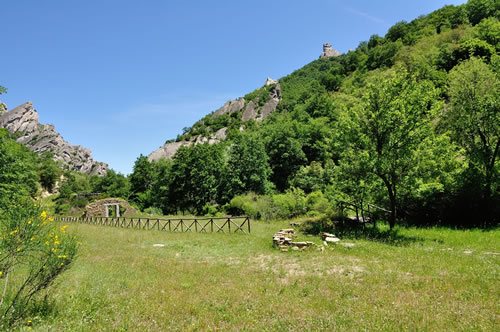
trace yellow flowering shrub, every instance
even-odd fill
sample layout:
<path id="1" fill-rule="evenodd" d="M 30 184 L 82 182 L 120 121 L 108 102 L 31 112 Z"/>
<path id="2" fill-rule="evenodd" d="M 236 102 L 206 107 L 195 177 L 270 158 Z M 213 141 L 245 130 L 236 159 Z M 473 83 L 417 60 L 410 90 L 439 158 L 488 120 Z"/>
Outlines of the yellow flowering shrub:
<path id="1" fill-rule="evenodd" d="M 79 245 L 74 235 L 68 234 L 68 225 L 58 225 L 41 207 L 29 199 L 0 210 L 0 329 L 4 329 L 11 325 L 23 316 L 33 299 L 42 291 L 50 286 L 59 274 L 67 270 L 75 256 Z"/>

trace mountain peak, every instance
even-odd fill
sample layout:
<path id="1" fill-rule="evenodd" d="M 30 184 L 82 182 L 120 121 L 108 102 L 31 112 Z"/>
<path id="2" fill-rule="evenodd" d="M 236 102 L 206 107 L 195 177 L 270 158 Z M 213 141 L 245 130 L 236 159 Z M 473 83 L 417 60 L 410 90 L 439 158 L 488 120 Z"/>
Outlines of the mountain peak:
<path id="1" fill-rule="evenodd" d="M 108 169 L 108 165 L 101 162 L 97 162 L 92 159 L 91 151 L 78 145 L 72 145 L 64 140 L 62 136 L 56 131 L 54 125 L 50 124 L 40 124 L 38 112 L 33 108 L 33 103 L 29 101 L 10 110 L 0 113 L 0 128 L 5 128 L 10 132 L 20 134 L 16 141 L 25 145 L 32 151 L 40 155 L 46 152 L 52 153 L 54 161 L 60 161 L 66 168 L 87 174 L 94 175 L 104 175 Z"/>

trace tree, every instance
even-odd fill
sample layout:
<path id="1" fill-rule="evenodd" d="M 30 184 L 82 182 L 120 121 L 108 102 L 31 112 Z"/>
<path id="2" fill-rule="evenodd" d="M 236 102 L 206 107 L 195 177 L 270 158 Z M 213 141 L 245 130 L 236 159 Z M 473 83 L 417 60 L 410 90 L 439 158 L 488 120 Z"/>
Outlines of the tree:
<path id="1" fill-rule="evenodd" d="M 146 156 L 141 155 L 137 159 L 134 165 L 132 174 L 129 175 L 128 179 L 130 183 L 130 191 L 132 199 L 138 203 L 142 209 L 150 206 L 152 202 L 151 201 L 151 189 L 153 181 L 153 166 Z"/>
<path id="2" fill-rule="evenodd" d="M 53 155 L 49 152 L 45 152 L 40 158 L 39 173 L 40 184 L 49 192 L 53 192 L 54 187 L 58 179 L 61 174 L 61 171 L 56 162 L 52 159 Z"/>
<path id="3" fill-rule="evenodd" d="M 432 83 L 427 81 L 419 82 L 412 76 L 401 70 L 392 77 L 382 80 L 378 85 L 370 84 L 367 88 L 363 96 L 359 107 L 343 115 L 340 125 L 346 140 L 346 153 L 359 155 L 363 162 L 360 166 L 380 179 L 386 188 L 391 212 L 389 223 L 391 229 L 395 226 L 398 215 L 397 211 L 398 193 L 406 177 L 415 166 L 415 154 L 423 140 L 431 132 L 430 121 L 433 117 L 437 105 L 435 101 L 438 94 Z"/>
<path id="4" fill-rule="evenodd" d="M 494 15 L 496 10 L 498 10 L 498 1 L 492 0 L 469 0 L 466 5 L 466 7 L 468 14 L 469 21 L 474 25 L 478 24 L 482 19 L 490 16 Z"/>
<path id="5" fill-rule="evenodd" d="M 3 203 L 7 203 L 14 200 L 19 197 L 34 196 L 38 188 L 38 177 L 36 172 L 37 158 L 35 154 L 31 152 L 24 146 L 11 139 L 10 135 L 6 129 L 0 128 L 0 209 Z"/>
<path id="6" fill-rule="evenodd" d="M 277 122 L 267 128 L 265 141 L 266 147 L 266 151 L 270 159 L 270 166 L 272 170 L 271 180 L 276 185 L 277 189 L 282 191 L 287 188 L 289 181 L 300 168 L 302 166 L 306 164 L 307 160 L 306 156 L 302 149 L 302 143 L 298 136 L 299 131 L 298 124 L 283 117 L 279 117 Z"/>
<path id="7" fill-rule="evenodd" d="M 470 163 L 470 167 L 477 169 L 480 176 L 484 178 L 484 199 L 489 203 L 493 190 L 493 186 L 498 177 L 497 163 L 500 152 L 500 83 L 499 79 L 484 62 L 476 58 L 472 58 L 455 67 L 449 74 L 449 93 L 451 105 L 446 120 L 449 127 L 453 129 L 455 139 L 465 150 Z"/>
<path id="8" fill-rule="evenodd" d="M 245 134 L 236 137 L 229 149 L 227 160 L 227 190 L 226 194 L 228 199 L 246 192 L 253 192 L 257 194 L 264 194 L 270 186 L 269 179 L 271 172 L 268 162 L 268 157 L 266 153 L 264 143 L 257 137 Z"/>
<path id="9" fill-rule="evenodd" d="M 104 193 L 112 197 L 116 197 L 126 199 L 130 196 L 130 184 L 127 178 L 123 174 L 117 173 L 111 169 L 102 177 L 96 176 L 92 177 L 91 180 L 92 191 L 95 192 Z"/>
<path id="10" fill-rule="evenodd" d="M 213 145 L 205 144 L 198 144 L 191 147 L 181 147 L 174 156 L 173 163 L 171 169 L 171 182 L 168 195 L 169 201 L 176 209 L 187 210 L 191 210 L 197 213 L 201 213 L 204 205 L 216 203 L 220 200 L 222 188 L 224 182 L 225 164 L 223 156 L 223 144 L 217 144 Z"/>

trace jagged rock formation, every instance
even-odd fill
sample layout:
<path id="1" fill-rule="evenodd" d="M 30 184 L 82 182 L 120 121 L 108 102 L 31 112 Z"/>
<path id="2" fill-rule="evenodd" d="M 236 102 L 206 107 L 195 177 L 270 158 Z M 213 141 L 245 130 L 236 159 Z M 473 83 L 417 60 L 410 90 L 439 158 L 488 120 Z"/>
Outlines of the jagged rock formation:
<path id="1" fill-rule="evenodd" d="M 330 43 L 324 43 L 323 46 L 323 51 L 320 56 L 319 58 L 323 58 L 335 56 L 339 56 L 340 54 L 337 50 L 333 49 Z"/>
<path id="2" fill-rule="evenodd" d="M 262 121 L 264 119 L 275 110 L 281 99 L 281 90 L 279 82 L 268 77 L 264 85 L 261 89 L 268 91 L 269 98 L 261 100 L 259 95 L 253 100 L 248 100 L 241 98 L 227 102 L 212 114 L 212 118 L 228 114 L 229 115 L 237 112 L 241 113 L 241 120 L 244 122 L 250 120 Z M 188 140 L 182 140 L 174 142 L 169 142 L 147 156 L 150 161 L 157 160 L 164 158 L 168 159 L 172 158 L 181 146 L 190 146 L 194 144 L 202 144 L 206 143 L 211 144 L 217 143 L 224 140 L 226 137 L 227 128 L 225 127 L 220 129 L 208 136 L 197 135 L 192 137 Z M 239 130 L 244 130 L 243 125 Z"/>
<path id="3" fill-rule="evenodd" d="M 0 113 L 0 128 L 5 128 L 11 132 L 20 135 L 17 139 L 18 142 L 27 146 L 32 151 L 40 155 L 45 152 L 52 152 L 54 161 L 60 161 L 63 165 L 69 169 L 92 175 L 104 175 L 108 169 L 108 165 L 104 163 L 94 161 L 90 150 L 78 145 L 72 145 L 65 141 L 52 124 L 40 124 L 38 112 L 33 108 L 32 102 L 28 102 L 6 112 Z"/>

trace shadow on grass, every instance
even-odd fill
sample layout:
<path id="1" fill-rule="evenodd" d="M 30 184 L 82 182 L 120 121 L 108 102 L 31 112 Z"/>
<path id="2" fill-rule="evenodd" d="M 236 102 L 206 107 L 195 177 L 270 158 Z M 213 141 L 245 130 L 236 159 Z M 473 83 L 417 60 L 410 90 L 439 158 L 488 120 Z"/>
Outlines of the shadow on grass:
<path id="1" fill-rule="evenodd" d="M 408 246 L 415 243 L 420 243 L 426 240 L 421 237 L 402 235 L 398 228 L 391 230 L 385 225 L 379 225 L 375 227 L 371 224 L 367 224 L 365 225 L 348 221 L 332 223 L 333 222 L 317 221 L 307 221 L 300 226 L 303 233 L 316 235 L 322 232 L 329 232 L 334 234 L 340 238 L 345 238 L 362 239 L 386 244 L 396 246 Z"/>

